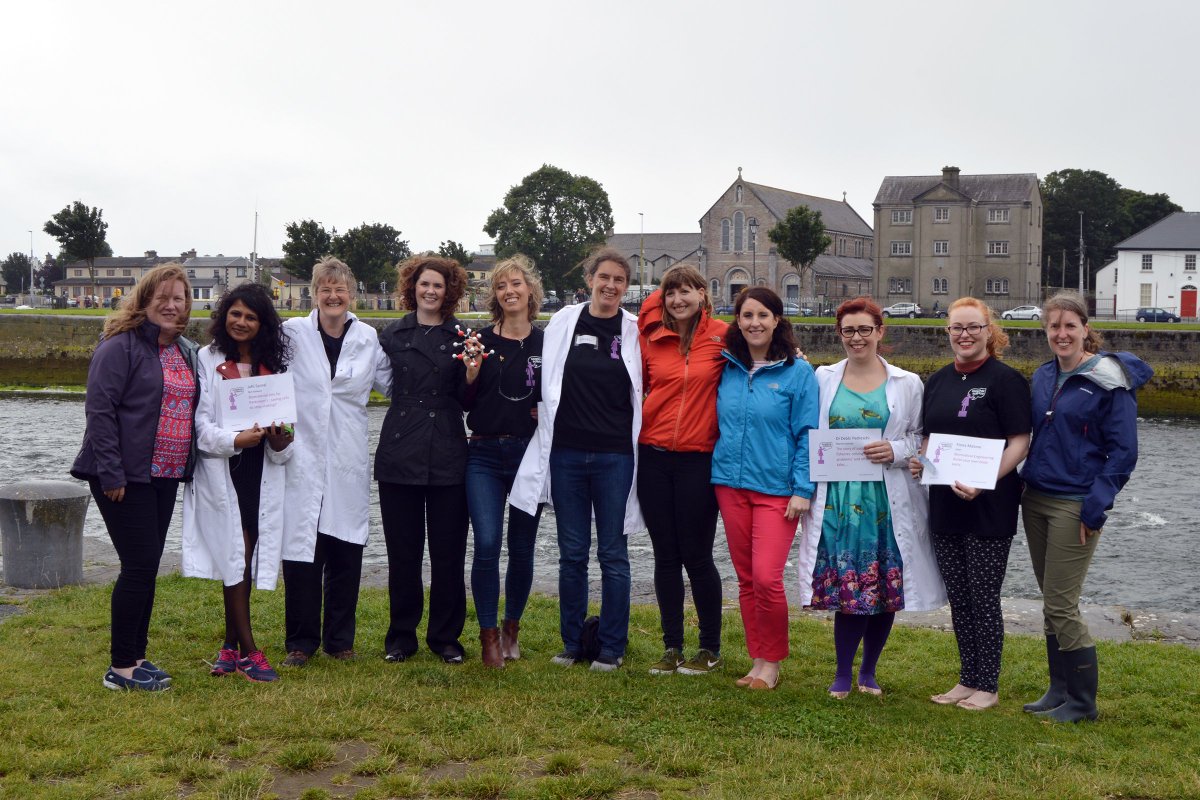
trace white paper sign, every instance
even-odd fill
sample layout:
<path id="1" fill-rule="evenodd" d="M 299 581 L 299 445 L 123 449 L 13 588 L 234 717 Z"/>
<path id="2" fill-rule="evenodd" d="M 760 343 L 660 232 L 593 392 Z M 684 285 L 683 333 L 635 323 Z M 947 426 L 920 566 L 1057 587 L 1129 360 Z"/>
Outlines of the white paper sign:
<path id="1" fill-rule="evenodd" d="M 251 428 L 256 424 L 266 427 L 274 423 L 294 424 L 297 418 L 293 377 L 290 372 L 275 375 L 257 376 L 239 379 L 217 381 L 217 406 L 221 427 L 227 430 L 239 431 Z"/>
<path id="2" fill-rule="evenodd" d="M 921 457 L 923 468 L 921 483 L 928 485 L 952 485 L 956 482 L 975 488 L 990 490 L 995 488 L 1005 443 L 1002 439 L 991 439 L 934 433 L 930 436 L 925 456 Z"/>
<path id="3" fill-rule="evenodd" d="M 809 429 L 809 475 L 811 481 L 882 481 L 882 465 L 871 462 L 863 453 L 865 444 L 882 440 L 882 429 Z"/>

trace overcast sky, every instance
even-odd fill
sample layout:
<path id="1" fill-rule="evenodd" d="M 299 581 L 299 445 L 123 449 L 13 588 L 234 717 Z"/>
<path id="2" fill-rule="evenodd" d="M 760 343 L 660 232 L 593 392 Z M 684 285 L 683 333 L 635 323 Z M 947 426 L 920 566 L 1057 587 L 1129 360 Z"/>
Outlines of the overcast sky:
<path id="1" fill-rule="evenodd" d="M 1200 210 L 1200 87 L 1196 40 L 1200 3 L 1190 2 L 802 2 L 394 2 L 41 2 L 5 2 L 0 9 L 0 102 L 0 253 L 35 250 L 39 257 L 58 245 L 40 230 L 50 216 L 74 199 L 103 208 L 114 253 L 249 254 L 258 210 L 258 253 L 280 256 L 287 222 L 311 218 L 342 231 L 364 222 L 387 222 L 418 251 L 452 238 L 472 249 L 489 240 L 481 227 L 509 188 L 545 162 L 596 179 L 610 194 L 617 232 L 656 231 L 697 231 L 699 218 L 742 169 L 748 181 L 849 201 L 870 224 L 875 194 L 884 175 L 935 174 L 950 163 L 969 173 L 1048 172 L 1071 167 L 1102 170 L 1129 188 L 1166 193 L 1188 210 Z"/>

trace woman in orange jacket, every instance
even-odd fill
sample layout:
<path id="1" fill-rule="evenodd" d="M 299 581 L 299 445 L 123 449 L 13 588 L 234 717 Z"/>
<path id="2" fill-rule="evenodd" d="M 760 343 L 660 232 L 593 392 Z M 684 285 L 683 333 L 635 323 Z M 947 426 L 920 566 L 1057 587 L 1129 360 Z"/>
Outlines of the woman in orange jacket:
<path id="1" fill-rule="evenodd" d="M 728 324 L 712 318 L 712 306 L 703 276 L 690 265 L 678 265 L 665 272 L 660 288 L 644 302 L 639 317 L 645 391 L 636 490 L 655 553 L 655 583 L 665 647 L 664 656 L 650 668 L 650 674 L 705 674 L 720 668 L 722 584 L 712 557 L 718 509 L 711 481 L 712 454 L 718 435 L 715 397 L 725 361 L 721 356 Z M 685 662 L 683 653 L 683 569 L 687 570 L 699 622 L 699 651 Z"/>

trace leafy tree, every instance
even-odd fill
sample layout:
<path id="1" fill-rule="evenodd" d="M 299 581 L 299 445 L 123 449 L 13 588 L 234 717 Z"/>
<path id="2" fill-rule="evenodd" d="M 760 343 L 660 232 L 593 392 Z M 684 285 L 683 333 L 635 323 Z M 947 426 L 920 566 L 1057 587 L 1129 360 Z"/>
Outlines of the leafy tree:
<path id="1" fill-rule="evenodd" d="M 400 232 L 387 224 L 379 223 L 365 224 L 349 229 L 346 233 L 335 237 L 333 241 L 333 253 L 348 265 L 357 279 L 370 291 L 377 291 L 382 283 L 389 290 L 395 287 L 396 279 L 396 264 L 411 255 L 408 242 L 400 239 Z"/>
<path id="2" fill-rule="evenodd" d="M 64 254 L 72 261 L 82 260 L 87 262 L 90 285 L 89 294 L 96 294 L 95 281 L 95 258 L 111 256 L 112 250 L 106 241 L 107 223 L 103 221 L 103 211 L 99 207 L 91 208 L 77 200 L 65 207 L 44 224 L 43 231 L 58 241 Z"/>
<path id="3" fill-rule="evenodd" d="M 0 265 L 0 273 L 3 277 L 7 292 L 11 294 L 17 294 L 24 287 L 28 287 L 30 279 L 30 260 L 28 255 L 20 252 L 12 252 Z"/>
<path id="4" fill-rule="evenodd" d="M 1166 193 L 1149 194 L 1131 189 L 1122 189 L 1123 211 L 1122 228 L 1119 233 L 1118 242 L 1135 234 L 1175 212 L 1184 210 L 1172 201 Z"/>
<path id="5" fill-rule="evenodd" d="M 472 262 L 473 258 L 467 251 L 463 245 L 453 240 L 448 240 L 440 243 L 438 250 L 438 255 L 455 260 L 465 269 Z"/>
<path id="6" fill-rule="evenodd" d="M 41 264 L 40 268 L 36 268 L 36 275 L 42 287 L 48 291 L 53 289 L 52 285 L 55 281 L 62 280 L 65 276 L 65 261 L 60 258 L 56 259 L 52 254 L 47 253 Z"/>
<path id="7" fill-rule="evenodd" d="M 821 212 L 812 210 L 802 205 L 791 208 L 784 218 L 768 232 L 768 238 L 776 247 L 779 255 L 795 265 L 800 273 L 802 288 L 806 285 L 804 274 L 811 266 L 818 256 L 827 250 L 832 240 L 826 233 Z"/>
<path id="8" fill-rule="evenodd" d="M 326 231 L 320 222 L 312 220 L 304 220 L 286 225 L 287 238 L 283 245 L 284 258 L 281 265 L 294 276 L 305 279 L 311 279 L 312 270 L 317 261 L 333 252 L 333 238 L 336 234 L 336 228 L 331 232 Z"/>
<path id="9" fill-rule="evenodd" d="M 586 176 L 577 176 L 551 165 L 544 165 L 509 190 L 504 199 L 504 206 L 492 212 L 483 229 L 496 241 L 496 254 L 504 258 L 519 252 L 535 260 L 546 288 L 558 290 L 560 296 L 583 281 L 569 279 L 568 275 L 586 256 L 590 250 L 604 242 L 613 225 L 611 205 L 607 194 L 600 183 Z"/>

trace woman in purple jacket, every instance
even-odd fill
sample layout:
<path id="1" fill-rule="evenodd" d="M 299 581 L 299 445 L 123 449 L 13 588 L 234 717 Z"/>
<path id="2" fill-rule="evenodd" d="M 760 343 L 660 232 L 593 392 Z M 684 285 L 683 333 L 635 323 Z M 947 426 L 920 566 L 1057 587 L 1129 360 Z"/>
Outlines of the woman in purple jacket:
<path id="1" fill-rule="evenodd" d="M 103 336 L 90 362 L 85 406 L 86 426 L 83 443 L 70 474 L 87 481 L 120 561 L 120 571 L 111 596 L 111 664 L 102 681 L 105 688 L 156 691 L 168 688 L 172 678 L 146 658 L 149 623 L 153 608 L 156 577 L 180 482 L 190 478 L 195 461 L 194 411 L 199 388 L 196 373 L 196 344 L 181 336 L 190 316 L 191 290 L 185 271 L 177 264 L 166 264 L 150 270 L 106 321 Z"/>

